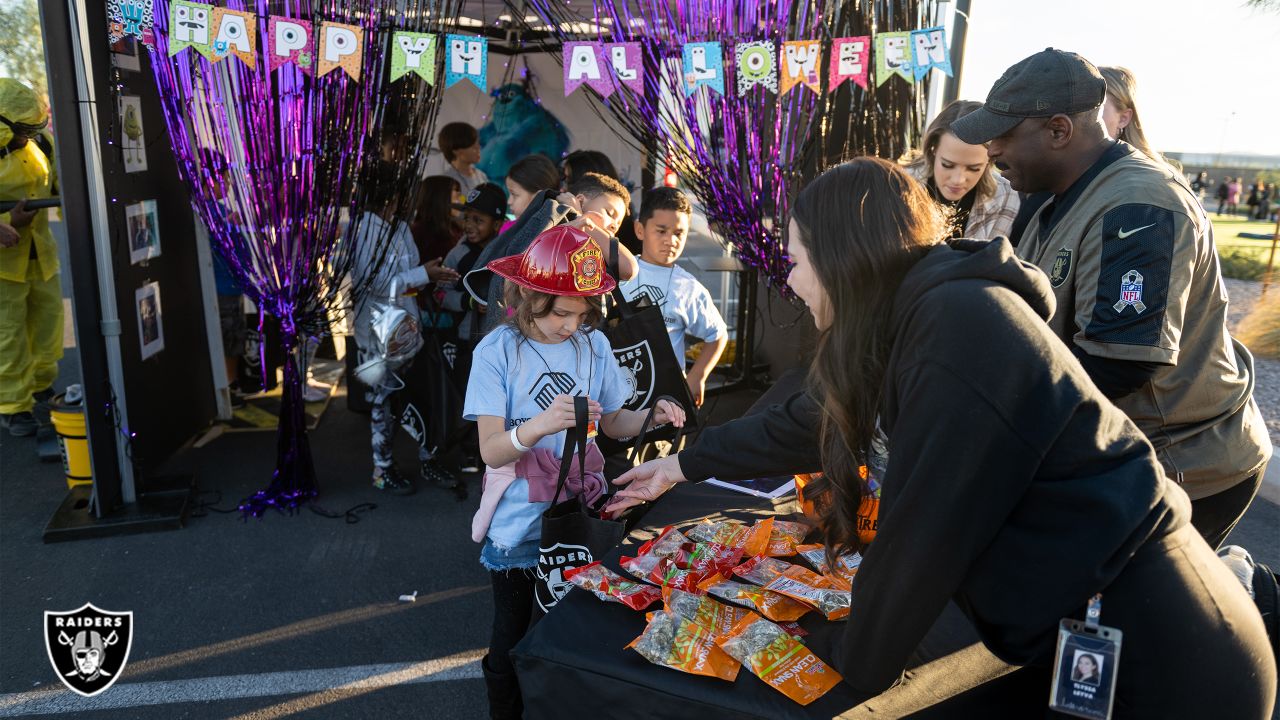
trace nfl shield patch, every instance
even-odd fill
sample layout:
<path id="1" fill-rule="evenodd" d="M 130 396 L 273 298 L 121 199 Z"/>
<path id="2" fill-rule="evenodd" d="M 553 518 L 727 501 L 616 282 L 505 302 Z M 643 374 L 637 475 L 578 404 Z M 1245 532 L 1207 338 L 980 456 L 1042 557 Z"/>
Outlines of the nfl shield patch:
<path id="1" fill-rule="evenodd" d="M 1130 270 L 1123 275 L 1121 282 L 1120 300 L 1112 307 L 1118 313 L 1122 313 L 1126 307 L 1132 306 L 1139 315 L 1147 308 L 1143 300 L 1143 276 L 1135 270 Z"/>
<path id="2" fill-rule="evenodd" d="M 1056 288 L 1061 286 L 1066 280 L 1069 275 L 1071 269 L 1073 254 L 1073 250 L 1066 248 L 1061 248 L 1058 252 L 1053 263 L 1049 277 L 1052 287 Z"/>

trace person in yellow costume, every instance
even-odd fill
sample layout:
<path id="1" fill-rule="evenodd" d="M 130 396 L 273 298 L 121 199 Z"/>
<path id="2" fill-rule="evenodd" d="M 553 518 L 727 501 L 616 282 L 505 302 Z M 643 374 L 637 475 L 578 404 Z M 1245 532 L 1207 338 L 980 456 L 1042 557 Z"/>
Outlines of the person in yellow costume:
<path id="1" fill-rule="evenodd" d="M 0 215 L 0 225 L 10 225 L 17 234 L 0 233 L 0 425 L 16 436 L 34 435 L 38 425 L 31 411 L 36 400 L 46 400 L 57 374 L 57 364 L 62 355 L 63 309 L 57 248 L 44 210 L 27 210 L 23 203 Z M 0 202 L 45 198 L 56 195 L 56 172 L 51 135 L 45 130 L 50 119 L 45 104 L 35 91 L 16 80 L 0 77 Z"/>

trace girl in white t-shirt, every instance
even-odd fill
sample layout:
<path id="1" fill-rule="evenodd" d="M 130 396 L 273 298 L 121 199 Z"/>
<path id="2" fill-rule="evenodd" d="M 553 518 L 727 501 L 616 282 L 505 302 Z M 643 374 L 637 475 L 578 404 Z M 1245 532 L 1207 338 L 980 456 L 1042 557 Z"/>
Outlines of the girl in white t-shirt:
<path id="1" fill-rule="evenodd" d="M 489 652 L 482 664 L 489 693 L 492 717 L 521 717 L 519 690 L 508 652 L 524 636 L 533 612 L 541 516 L 553 500 L 567 428 L 575 427 L 574 395 L 588 396 L 588 420 L 610 437 L 623 438 L 638 435 L 645 415 L 621 408 L 628 394 L 607 338 L 595 330 L 602 318 L 600 297 L 613 289 L 616 281 L 606 273 L 603 253 L 593 239 L 574 227 L 560 226 L 540 234 L 523 254 L 492 261 L 487 267 L 508 280 L 507 305 L 515 311 L 507 322 L 489 333 L 475 349 L 464 409 L 466 419 L 478 422 L 481 455 L 487 465 L 481 506 L 473 523 L 473 539 L 483 543 L 480 560 L 491 574 L 495 616 Z M 585 477 L 579 476 L 577 460 L 573 460 L 566 490 L 590 503 L 606 490 L 603 456 L 590 439 L 585 459 Z M 679 405 L 660 400 L 653 422 L 683 426 L 685 416 Z M 537 598 L 544 606 L 558 598 Z"/>

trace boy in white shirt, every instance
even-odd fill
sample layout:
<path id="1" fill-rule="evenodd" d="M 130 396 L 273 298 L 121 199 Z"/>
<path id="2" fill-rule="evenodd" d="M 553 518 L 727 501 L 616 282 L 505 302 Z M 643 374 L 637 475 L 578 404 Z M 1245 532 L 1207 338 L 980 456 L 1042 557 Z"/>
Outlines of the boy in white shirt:
<path id="1" fill-rule="evenodd" d="M 620 285 L 624 296 L 631 302 L 643 296 L 660 309 L 677 359 L 684 366 L 686 335 L 700 339 L 705 345 L 697 360 L 686 372 L 686 381 L 695 403 L 700 406 L 704 399 L 706 380 L 711 370 L 715 367 L 727 344 L 728 336 L 726 323 L 715 306 L 708 290 L 689 273 L 675 264 L 684 250 L 693 206 L 678 188 L 658 187 L 645 192 L 639 214 L 635 222 L 635 231 L 643 246 L 636 276 Z"/>

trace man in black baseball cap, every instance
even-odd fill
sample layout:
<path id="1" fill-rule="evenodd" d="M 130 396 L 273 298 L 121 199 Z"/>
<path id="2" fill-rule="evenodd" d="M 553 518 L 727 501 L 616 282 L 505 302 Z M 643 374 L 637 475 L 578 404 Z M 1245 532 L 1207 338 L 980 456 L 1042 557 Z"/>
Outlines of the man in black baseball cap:
<path id="1" fill-rule="evenodd" d="M 1135 422 L 1152 443 L 1167 475 L 1181 486 L 1192 499 L 1192 522 L 1212 547 L 1217 547 L 1243 514 L 1257 490 L 1273 448 L 1253 396 L 1253 360 L 1247 349 L 1231 337 L 1226 325 L 1226 302 L 1210 220 L 1183 176 L 1162 162 L 1107 134 L 1100 112 L 1107 86 L 1095 67 L 1079 55 L 1049 48 L 1014 65 L 994 84 L 983 108 L 957 120 L 950 128 L 962 142 L 987 144 L 989 156 L 1016 190 L 1028 193 L 1048 191 L 1053 195 L 1030 219 L 1016 252 L 1045 271 L 1058 303 L 1049 325 L 1072 351 L 1098 387 Z"/>

